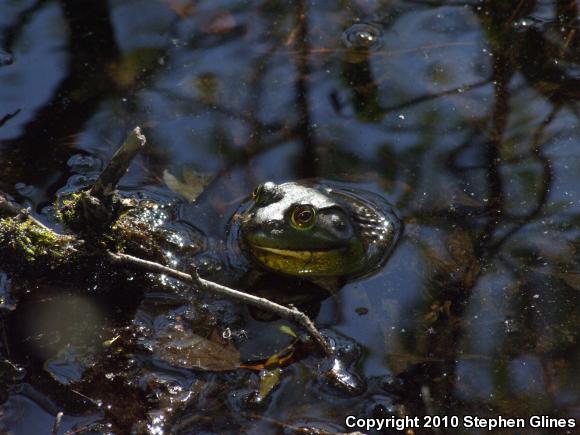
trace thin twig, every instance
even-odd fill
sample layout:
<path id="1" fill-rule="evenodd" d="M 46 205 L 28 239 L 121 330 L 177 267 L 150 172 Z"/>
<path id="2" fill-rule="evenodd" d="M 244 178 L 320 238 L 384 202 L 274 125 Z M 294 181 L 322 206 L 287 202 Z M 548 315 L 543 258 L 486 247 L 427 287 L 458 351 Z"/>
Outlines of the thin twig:
<path id="1" fill-rule="evenodd" d="M 9 217 L 14 217 L 19 216 L 23 219 L 28 219 L 45 230 L 53 232 L 52 230 L 46 226 L 41 222 L 32 216 L 30 215 L 30 211 L 15 204 L 9 200 L 2 194 L 0 192 L 0 218 Z"/>
<path id="2" fill-rule="evenodd" d="M 60 429 L 61 424 L 62 422 L 63 412 L 61 411 L 56 414 L 55 420 L 52 428 L 51 435 L 57 435 Z"/>
<path id="3" fill-rule="evenodd" d="M 131 256 L 126 254 L 109 252 L 109 257 L 112 262 L 118 264 L 135 267 L 151 272 L 164 274 L 201 288 L 201 289 L 217 295 L 228 297 L 256 307 L 276 314 L 281 317 L 298 324 L 306 330 L 327 356 L 333 356 L 333 351 L 331 346 L 318 330 L 308 316 L 296 308 L 290 308 L 259 297 L 242 292 L 213 282 L 200 277 L 195 272 L 191 275 L 154 262 Z"/>
<path id="4" fill-rule="evenodd" d="M 115 190 L 118 183 L 121 178 L 126 172 L 133 159 L 145 144 L 146 140 L 139 127 L 136 127 L 131 133 L 123 144 L 113 156 L 111 160 L 100 175 L 90 191 L 90 195 L 100 199 L 112 195 Z"/>

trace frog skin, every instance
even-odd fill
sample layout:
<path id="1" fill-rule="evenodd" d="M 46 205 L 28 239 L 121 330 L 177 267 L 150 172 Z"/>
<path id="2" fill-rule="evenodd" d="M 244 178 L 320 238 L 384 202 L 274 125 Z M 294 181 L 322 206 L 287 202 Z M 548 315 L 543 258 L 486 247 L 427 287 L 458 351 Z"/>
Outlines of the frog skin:
<path id="1" fill-rule="evenodd" d="M 265 182 L 255 189 L 249 207 L 241 213 L 239 238 L 243 250 L 254 264 L 268 271 L 307 279 L 313 281 L 330 278 L 351 279 L 368 275 L 379 269 L 388 258 L 400 235 L 402 224 L 387 201 L 377 194 L 322 182 L 318 183 L 291 182 L 280 184 Z"/>

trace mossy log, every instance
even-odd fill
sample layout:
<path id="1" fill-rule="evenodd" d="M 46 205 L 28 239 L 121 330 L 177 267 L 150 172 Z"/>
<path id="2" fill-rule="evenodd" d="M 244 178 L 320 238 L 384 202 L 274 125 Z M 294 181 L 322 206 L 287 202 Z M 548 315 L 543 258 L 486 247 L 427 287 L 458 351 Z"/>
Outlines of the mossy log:
<path id="1" fill-rule="evenodd" d="M 198 253 L 200 246 L 178 244 L 180 237 L 162 226 L 154 225 L 155 215 L 162 206 L 150 201 L 140 201 L 121 198 L 116 192 L 116 185 L 146 140 L 137 127 L 115 155 L 91 189 L 71 194 L 56 200 L 56 214 L 67 234 L 60 234 L 42 224 L 25 210 L 11 202 L 7 197 L 0 194 L 0 266 L 4 272 L 24 277 L 62 280 L 83 279 L 96 273 L 103 278 L 109 271 L 114 281 L 119 272 L 128 272 L 132 268 L 147 272 L 167 274 L 200 290 L 235 299 L 243 303 L 267 310 L 299 325 L 307 331 L 326 356 L 334 356 L 332 346 L 320 333 L 306 315 L 294 307 L 286 307 L 262 298 L 220 285 L 199 277 L 196 270 L 186 273 L 167 267 L 164 252 L 171 252 L 185 256 Z"/>
<path id="2" fill-rule="evenodd" d="M 139 201 L 121 198 L 116 192 L 116 185 L 138 152 L 145 143 L 145 138 L 137 127 L 117 152 L 96 182 L 90 189 L 66 195 L 57 199 L 55 203 L 56 214 L 66 234 L 60 234 L 44 225 L 28 212 L 9 200 L 7 196 L 0 194 L 0 263 L 4 271 L 28 277 L 43 276 L 57 276 L 70 278 L 72 273 L 81 275 L 104 265 L 96 258 L 106 256 L 106 251 L 126 253 L 154 261 L 163 261 L 163 250 L 187 249 L 196 253 L 198 247 L 193 246 L 182 248 L 171 242 L 173 234 L 167 229 L 151 224 L 151 220 L 144 217 L 157 213 L 163 205 L 147 201 Z"/>
<path id="3" fill-rule="evenodd" d="M 79 229 L 79 222 L 74 220 L 74 209 L 86 207 L 78 204 L 86 200 L 87 192 L 81 194 L 75 194 L 66 199 L 58 213 L 64 228 L 68 230 L 68 234 L 61 234 L 43 225 L 24 210 L 18 210 L 16 206 L 0 207 L 0 263 L 3 271 L 29 278 L 40 276 L 72 279 L 73 275 L 82 276 L 103 265 L 102 261 L 98 261 L 99 257 L 106 257 L 107 251 L 126 253 L 150 260 L 165 263 L 163 252 L 169 251 L 195 255 L 200 250 L 197 246 L 180 246 L 173 242 L 176 238 L 172 232 L 165 228 L 151 225 L 145 217 L 157 212 L 161 206 L 149 201 L 118 200 L 121 205 L 118 214 L 111 224 L 97 232 L 94 225 L 83 227 L 82 232 L 73 232 L 67 222 L 74 222 L 73 227 Z M 10 204 L 6 197 L 0 195 L 0 204 Z"/>

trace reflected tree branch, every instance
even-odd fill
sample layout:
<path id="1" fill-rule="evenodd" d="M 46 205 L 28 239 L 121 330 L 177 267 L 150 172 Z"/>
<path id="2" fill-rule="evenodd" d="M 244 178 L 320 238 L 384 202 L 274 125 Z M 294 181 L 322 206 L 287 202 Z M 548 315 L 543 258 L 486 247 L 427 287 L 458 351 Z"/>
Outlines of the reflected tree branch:
<path id="1" fill-rule="evenodd" d="M 445 96 L 460 94 L 485 86 L 492 82 L 491 78 L 474 83 L 434 93 L 430 93 L 416 97 L 398 104 L 386 107 L 382 109 L 384 113 L 396 111 L 404 109 L 426 102 Z"/>
<path id="2" fill-rule="evenodd" d="M 461 247 L 463 254 L 455 259 L 461 272 L 457 277 L 444 268 L 433 277 L 435 303 L 429 303 L 429 314 L 434 307 L 442 311 L 436 318 L 432 326 L 438 332 L 436 340 L 430 339 L 425 344 L 427 354 L 443 355 L 458 362 L 459 343 L 468 331 L 464 320 L 473 292 L 482 276 L 482 270 L 497 248 L 491 248 L 494 234 L 503 217 L 504 207 L 504 189 L 502 176 L 500 172 L 501 154 L 509 113 L 510 93 L 509 84 L 514 73 L 514 68 L 504 46 L 509 39 L 511 28 L 508 18 L 514 16 L 513 3 L 508 4 L 502 3 L 501 8 L 490 13 L 487 9 L 499 7 L 497 1 L 489 0 L 480 12 L 483 25 L 493 34 L 494 42 L 490 44 L 492 53 L 492 79 L 495 91 L 494 103 L 489 118 L 491 122 L 489 136 L 485 144 L 484 157 L 486 172 L 487 193 L 490 203 L 485 209 L 489 217 L 478 237 L 471 239 L 467 236 L 457 241 L 449 240 L 448 243 L 468 243 L 468 247 Z M 452 397 L 454 393 L 454 383 L 456 364 L 444 369 L 447 382 L 433 386 L 440 397 Z M 495 20 L 488 23 L 484 20 Z"/>
<path id="3" fill-rule="evenodd" d="M 516 226 L 511 229 L 500 239 L 492 245 L 495 253 L 514 235 L 522 228 L 540 215 L 547 202 L 549 193 L 551 189 L 553 178 L 554 176 L 550 161 L 542 152 L 542 138 L 547 127 L 552 123 L 560 109 L 560 106 L 555 106 L 534 132 L 530 146 L 531 151 L 542 164 L 543 172 L 542 188 L 536 205 L 525 217 L 519 218 Z"/>
<path id="4" fill-rule="evenodd" d="M 297 128 L 302 145 L 302 149 L 301 164 L 297 171 L 300 178 L 308 178 L 315 177 L 318 172 L 318 158 L 316 150 L 316 144 L 313 131 L 309 105 L 309 86 L 308 82 L 311 71 L 309 63 L 309 59 L 310 45 L 308 41 L 308 13 L 306 0 L 298 0 L 296 4 L 296 42 L 298 53 L 295 58 L 296 70 L 296 79 L 295 83 L 296 99 L 296 106 L 299 118 Z"/>
<path id="5" fill-rule="evenodd" d="M 206 110 L 210 110 L 215 112 L 241 121 L 247 124 L 249 128 L 253 127 L 259 130 L 259 134 L 261 135 L 266 132 L 276 131 L 284 128 L 284 124 L 280 122 L 266 123 L 261 122 L 252 114 L 245 110 L 232 108 L 217 102 L 210 102 L 194 97 L 185 97 L 175 92 L 168 89 L 161 89 L 157 88 L 156 91 L 168 98 L 174 103 L 182 104 L 191 111 L 191 105 L 195 105 Z"/>
<path id="6" fill-rule="evenodd" d="M 28 7 L 21 11 L 17 18 L 11 23 L 11 25 L 5 28 L 3 37 L 0 41 L 0 47 L 3 45 L 7 50 L 12 51 L 15 42 L 20 35 L 24 27 L 27 25 L 37 12 L 41 10 L 46 4 L 51 2 L 48 0 L 37 0 Z"/>
<path id="7" fill-rule="evenodd" d="M 488 222 L 482 232 L 481 238 L 476 250 L 476 255 L 481 256 L 486 249 L 500 220 L 501 214 L 504 210 L 503 201 L 503 183 L 499 169 L 501 161 L 501 150 L 509 112 L 509 103 L 510 95 L 508 87 L 511 78 L 513 74 L 513 69 L 509 61 L 502 52 L 494 52 L 493 73 L 492 79 L 495 85 L 495 99 L 491 119 L 492 124 L 489 138 L 486 149 L 486 157 L 488 192 L 491 202 L 488 210 L 496 215 L 487 221 Z"/>
<path id="8" fill-rule="evenodd" d="M 1 118 L 0 119 L 0 127 L 4 126 L 9 120 L 13 118 L 21 112 L 21 109 L 17 109 L 17 110 L 4 116 Z"/>

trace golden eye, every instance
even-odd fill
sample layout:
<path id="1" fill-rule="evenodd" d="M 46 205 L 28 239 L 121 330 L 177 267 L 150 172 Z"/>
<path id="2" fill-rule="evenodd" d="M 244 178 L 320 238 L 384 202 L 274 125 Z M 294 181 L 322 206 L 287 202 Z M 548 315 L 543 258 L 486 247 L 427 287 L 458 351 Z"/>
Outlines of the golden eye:
<path id="1" fill-rule="evenodd" d="M 254 190 L 252 194 L 252 199 L 257 203 L 259 203 L 260 200 L 263 192 L 263 184 L 259 184 Z"/>
<path id="2" fill-rule="evenodd" d="M 316 209 L 312 206 L 307 204 L 305 205 L 299 205 L 295 207 L 292 211 L 291 218 L 291 223 L 295 228 L 300 229 L 309 229 L 313 227 L 316 222 L 317 215 L 316 214 Z"/>

